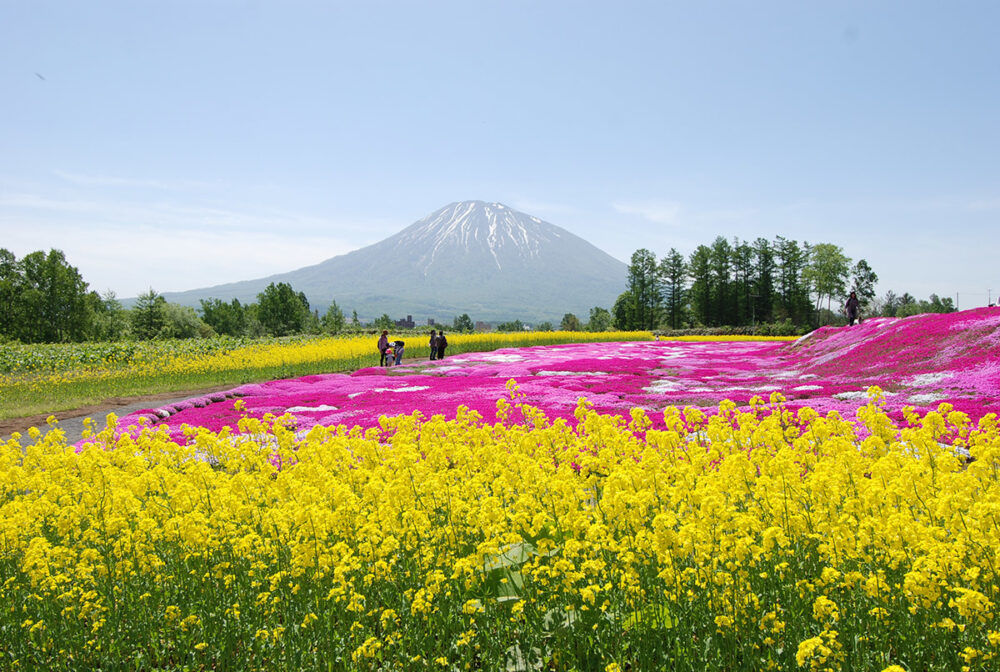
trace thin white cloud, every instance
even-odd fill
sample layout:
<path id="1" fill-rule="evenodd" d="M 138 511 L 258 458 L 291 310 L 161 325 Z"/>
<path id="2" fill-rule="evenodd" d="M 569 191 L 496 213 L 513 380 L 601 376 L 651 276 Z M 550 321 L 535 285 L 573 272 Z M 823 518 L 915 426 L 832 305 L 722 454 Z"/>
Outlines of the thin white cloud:
<path id="1" fill-rule="evenodd" d="M 62 250 L 71 264 L 77 267 L 92 289 L 102 292 L 110 288 L 120 297 L 135 296 L 152 286 L 159 292 L 180 291 L 257 278 L 302 268 L 351 251 L 357 247 L 331 236 L 291 235 L 279 227 L 272 231 L 201 229 L 178 229 L 165 231 L 147 225 L 129 226 L 99 226 L 84 224 L 56 223 L 40 219 L 27 219 L 14 226 L 10 217 L 2 216 L 0 222 L 5 247 L 20 257 L 32 251 L 54 248 Z"/>
<path id="2" fill-rule="evenodd" d="M 529 215 L 540 217 L 566 216 L 576 214 L 580 212 L 579 208 L 575 206 L 563 203 L 541 201 L 523 198 L 513 198 L 509 203 L 510 206 Z"/>
<path id="3" fill-rule="evenodd" d="M 1000 210 L 1000 199 L 984 199 L 975 201 L 968 204 L 967 209 L 973 212 L 992 212 Z"/>
<path id="4" fill-rule="evenodd" d="M 15 226 L 22 226 L 21 222 L 28 220 L 51 224 L 66 222 L 99 227 L 146 227 L 157 230 L 166 235 L 182 230 L 229 229 L 240 232 L 261 231 L 293 232 L 344 238 L 345 245 L 350 240 L 356 247 L 375 241 L 370 230 L 384 228 L 384 223 L 350 218 L 331 219 L 297 213 L 257 208 L 249 209 L 177 204 L 170 201 L 111 201 L 73 198 L 54 198 L 28 193 L 0 195 L 0 208 L 5 210 L 3 220 Z M 333 236 L 326 232 L 337 232 Z"/>
<path id="5" fill-rule="evenodd" d="M 651 200 L 653 201 L 630 202 L 620 202 L 612 204 L 614 209 L 619 213 L 638 216 L 658 224 L 675 225 L 681 212 L 681 206 L 678 202 Z"/>
<path id="6" fill-rule="evenodd" d="M 142 178 L 84 174 L 65 171 L 55 170 L 53 174 L 63 180 L 76 185 L 92 187 L 104 187 L 134 189 L 151 189 L 171 191 L 186 191 L 194 189 L 198 190 L 219 186 L 218 183 L 203 181 L 180 179 Z"/>

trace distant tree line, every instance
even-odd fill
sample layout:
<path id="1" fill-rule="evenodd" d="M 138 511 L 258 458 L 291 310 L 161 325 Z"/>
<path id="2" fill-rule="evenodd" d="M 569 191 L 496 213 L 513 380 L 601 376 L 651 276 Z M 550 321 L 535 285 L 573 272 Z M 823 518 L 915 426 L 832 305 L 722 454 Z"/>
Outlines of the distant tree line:
<path id="1" fill-rule="evenodd" d="M 773 242 L 759 238 L 752 243 L 718 237 L 710 246 L 700 245 L 687 259 L 673 248 L 660 260 L 646 248 L 635 251 L 628 268 L 627 287 L 611 309 L 592 307 L 585 323 L 573 313 L 566 313 L 557 327 L 547 321 L 532 325 L 516 320 L 495 324 L 496 331 L 538 330 L 591 331 L 773 325 L 791 332 L 838 320 L 833 303 L 842 304 L 848 292 L 854 290 L 861 301 L 863 317 L 879 315 L 901 317 L 926 312 L 954 312 L 953 301 L 932 294 L 929 300 L 918 300 L 906 293 L 875 298 L 874 287 L 879 278 L 864 259 L 853 264 L 839 247 L 827 243 L 812 245 L 778 237 Z M 251 304 L 211 298 L 200 301 L 200 310 L 169 302 L 151 288 L 126 309 L 112 292 L 94 293 L 60 250 L 34 251 L 21 259 L 0 247 L 0 341 L 14 340 L 26 343 L 196 338 L 216 336 L 253 337 L 395 329 L 395 322 L 386 313 L 364 325 L 354 310 L 349 319 L 334 299 L 322 315 L 310 306 L 306 296 L 286 283 L 270 283 Z M 454 333 L 470 333 L 476 328 L 468 313 L 456 316 L 450 327 Z"/>
<path id="2" fill-rule="evenodd" d="M 810 244 L 779 237 L 772 241 L 760 237 L 752 242 L 717 237 L 711 245 L 700 245 L 686 258 L 673 248 L 660 260 L 649 249 L 639 249 L 632 256 L 628 270 L 626 291 L 619 296 L 611 312 L 614 326 L 621 329 L 678 329 L 696 327 L 753 326 L 761 324 L 778 325 L 790 332 L 837 322 L 844 302 L 851 291 L 856 292 L 863 316 L 888 315 L 899 316 L 921 312 L 947 312 L 955 310 L 953 304 L 934 295 L 930 302 L 918 302 L 911 297 L 905 304 L 890 291 L 884 300 L 877 300 L 874 289 L 879 278 L 865 259 L 853 262 L 838 246 L 828 243 Z"/>
<path id="3" fill-rule="evenodd" d="M 322 315 L 311 307 L 304 293 L 296 291 L 287 283 L 271 283 L 250 304 L 213 298 L 202 300 L 198 309 L 169 302 L 152 288 L 139 296 L 131 308 L 125 308 L 112 291 L 103 295 L 91 290 L 77 269 L 68 263 L 63 252 L 56 250 L 32 252 L 20 260 L 8 250 L 0 248 L 0 341 L 18 341 L 26 343 L 201 338 L 219 335 L 241 337 L 284 336 L 299 334 L 330 334 L 376 328 L 393 329 L 396 323 L 386 314 L 365 326 L 354 311 L 349 319 L 334 299 Z M 454 317 L 452 332 L 474 332 L 474 324 L 468 313 Z"/>

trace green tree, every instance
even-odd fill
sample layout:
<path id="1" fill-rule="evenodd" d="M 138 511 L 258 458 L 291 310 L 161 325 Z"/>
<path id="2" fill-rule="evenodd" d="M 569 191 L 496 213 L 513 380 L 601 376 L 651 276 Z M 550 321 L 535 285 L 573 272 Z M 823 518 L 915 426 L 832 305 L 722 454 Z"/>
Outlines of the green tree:
<path id="1" fill-rule="evenodd" d="M 295 292 L 289 284 L 281 282 L 276 284 L 272 282 L 266 289 L 257 296 L 257 318 L 269 334 L 276 336 L 284 336 L 303 332 L 310 314 L 309 306 L 304 294 Z"/>
<path id="2" fill-rule="evenodd" d="M 0 342 L 5 338 L 12 339 L 18 337 L 21 306 L 19 300 L 24 279 L 21 265 L 14 254 L 6 249 L 0 248 Z"/>
<path id="3" fill-rule="evenodd" d="M 850 269 L 850 259 L 843 254 L 843 250 L 838 246 L 828 243 L 819 243 L 812 247 L 807 265 L 803 270 L 803 277 L 811 288 L 816 297 L 815 307 L 818 312 L 824 298 L 827 298 L 827 310 L 830 311 L 830 304 L 833 296 L 842 296 L 846 290 L 846 284 Z"/>
<path id="4" fill-rule="evenodd" d="M 346 324 L 346 320 L 343 312 L 335 300 L 333 300 L 322 319 L 322 326 L 325 331 L 332 334 L 337 334 L 344 330 Z"/>
<path id="5" fill-rule="evenodd" d="M 802 246 L 795 240 L 789 240 L 779 236 L 774 246 L 777 268 L 777 282 L 775 302 L 775 320 L 790 320 L 797 325 L 805 325 L 810 323 L 812 306 L 809 296 L 809 289 L 803 278 L 804 270 L 809 258 L 809 247 L 807 243 Z"/>
<path id="6" fill-rule="evenodd" d="M 560 330 L 565 331 L 580 331 L 582 327 L 581 322 L 575 314 L 569 313 L 565 313 L 560 324 Z"/>
<path id="7" fill-rule="evenodd" d="M 731 277 L 732 271 L 732 247 L 724 237 L 718 236 L 713 243 L 710 249 L 710 264 L 712 319 L 707 324 L 711 326 L 729 325 L 736 324 L 739 320 L 736 310 L 735 293 Z"/>
<path id="8" fill-rule="evenodd" d="M 856 293 L 859 302 L 860 308 L 863 313 L 867 313 L 870 305 L 876 295 L 874 288 L 878 281 L 878 277 L 871 268 L 866 260 L 861 259 L 854 266 L 851 271 L 852 279 L 852 288 Z"/>
<path id="9" fill-rule="evenodd" d="M 200 300 L 202 320 L 213 329 L 219 335 L 237 336 L 244 335 L 247 329 L 247 314 L 246 309 L 236 297 L 228 303 L 216 298 Z"/>
<path id="10" fill-rule="evenodd" d="M 735 239 L 731 249 L 732 275 L 732 291 L 733 319 L 729 323 L 733 325 L 741 325 L 752 324 L 755 309 L 754 300 L 755 291 L 754 272 L 755 268 L 754 259 L 754 249 L 749 243 Z"/>
<path id="11" fill-rule="evenodd" d="M 88 298 L 88 284 L 84 282 L 77 269 L 68 263 L 62 251 L 52 249 L 47 254 L 41 251 L 32 252 L 25 256 L 20 264 L 23 277 L 20 287 L 20 309 L 18 313 L 21 340 L 32 342 L 59 342 L 84 340 L 90 332 L 91 312 L 91 302 Z"/>
<path id="12" fill-rule="evenodd" d="M 547 321 L 543 321 L 536 326 L 535 330 L 541 332 L 550 332 L 554 330 L 551 322 Z"/>
<path id="13" fill-rule="evenodd" d="M 496 330 L 499 332 L 516 332 L 523 331 L 525 326 L 518 318 L 517 320 L 506 322 L 502 322 L 496 325 Z"/>
<path id="14" fill-rule="evenodd" d="M 618 296 L 611 311 L 614 328 L 621 330 L 631 330 L 631 294 L 627 291 Z"/>
<path id="15" fill-rule="evenodd" d="M 611 314 L 607 309 L 600 307 L 594 307 L 590 310 L 588 322 L 585 329 L 590 332 L 602 332 L 611 330 L 612 320 Z"/>
<path id="16" fill-rule="evenodd" d="M 141 340 L 151 340 L 158 336 L 166 323 L 166 300 L 151 287 L 148 292 L 140 295 L 131 311 L 132 333 Z"/>
<path id="17" fill-rule="evenodd" d="M 200 319 L 195 309 L 191 307 L 167 302 L 164 307 L 164 324 L 158 336 L 162 338 L 171 338 L 184 339 L 209 337 L 215 334 L 214 329 Z"/>
<path id="18" fill-rule="evenodd" d="M 774 249 L 770 242 L 763 238 L 759 238 L 754 241 L 753 248 L 754 263 L 753 270 L 753 290 L 751 310 L 751 323 L 763 322 L 768 323 L 774 321 L 775 283 L 776 263 Z"/>
<path id="19" fill-rule="evenodd" d="M 471 333 L 475 330 L 475 326 L 472 320 L 468 314 L 464 313 L 463 314 L 454 318 L 453 322 L 452 331 L 460 333 Z"/>
<path id="20" fill-rule="evenodd" d="M 372 324 L 373 327 L 380 330 L 391 330 L 395 328 L 395 323 L 388 314 L 383 314 L 374 320 Z"/>
<path id="21" fill-rule="evenodd" d="M 674 330 L 680 328 L 684 321 L 685 307 L 687 300 L 685 285 L 688 269 L 683 256 L 676 249 L 671 248 L 667 254 L 661 261 L 659 267 L 659 273 L 663 281 L 664 299 L 663 304 L 664 318 L 668 326 Z"/>
<path id="22" fill-rule="evenodd" d="M 123 339 L 129 336 L 131 332 L 129 313 L 125 310 L 113 291 L 109 290 L 103 295 L 98 295 L 92 291 L 91 311 L 93 315 L 90 339 L 101 341 L 114 341 Z"/>
<path id="23" fill-rule="evenodd" d="M 711 250 L 706 245 L 699 245 L 691 255 L 687 266 L 691 284 L 688 294 L 693 316 L 696 322 L 703 325 L 715 324 L 716 319 L 714 308 L 712 285 Z"/>
<path id="24" fill-rule="evenodd" d="M 663 295 L 662 283 L 655 255 L 647 249 L 640 249 L 632 254 L 627 276 L 627 289 L 619 298 L 615 306 L 615 324 L 622 329 L 631 330 L 654 329 L 659 316 Z"/>

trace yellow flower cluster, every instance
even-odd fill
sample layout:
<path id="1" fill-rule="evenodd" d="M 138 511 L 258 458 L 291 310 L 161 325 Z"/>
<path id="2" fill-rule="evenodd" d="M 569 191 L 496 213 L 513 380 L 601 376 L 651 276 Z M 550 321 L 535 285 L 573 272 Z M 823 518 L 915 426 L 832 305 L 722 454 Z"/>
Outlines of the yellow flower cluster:
<path id="1" fill-rule="evenodd" d="M 429 669 L 437 667 L 597 669 L 655 669 L 668 658 L 676 669 L 996 669 L 1000 647 L 997 619 L 1000 518 L 1000 439 L 995 414 L 972 426 L 946 405 L 904 427 L 895 427 L 874 396 L 857 423 L 757 400 L 748 413 L 725 401 L 711 416 L 693 409 L 666 408 L 666 430 L 653 430 L 641 409 L 626 418 L 598 415 L 579 402 L 576 425 L 547 419 L 536 409 L 521 407 L 526 424 L 487 424 L 464 408 L 453 421 L 418 414 L 383 419 L 378 430 L 315 427 L 304 437 L 287 430 L 282 418 L 240 421 L 244 436 L 189 427 L 189 444 L 179 448 L 161 431 L 115 440 L 109 427 L 77 454 L 55 429 L 25 445 L 13 439 L 0 449 L 0 642 L 20 668 L 90 669 L 141 656 L 150 668 L 216 667 L 241 659 L 243 669 Z M 945 428 L 963 437 L 969 458 L 937 442 Z"/>

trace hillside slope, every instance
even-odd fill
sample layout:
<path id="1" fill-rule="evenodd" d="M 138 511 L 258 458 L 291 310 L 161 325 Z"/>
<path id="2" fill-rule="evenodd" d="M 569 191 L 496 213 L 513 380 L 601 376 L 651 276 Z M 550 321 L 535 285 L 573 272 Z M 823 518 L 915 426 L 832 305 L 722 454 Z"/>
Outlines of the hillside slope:
<path id="1" fill-rule="evenodd" d="M 422 323 L 427 317 L 447 321 L 464 312 L 476 320 L 559 321 L 567 311 L 585 319 L 594 306 L 610 309 L 619 294 L 625 289 L 627 266 L 569 231 L 498 203 L 467 201 L 447 205 L 379 243 L 288 273 L 185 292 L 163 294 L 170 301 L 198 307 L 200 299 L 212 297 L 250 303 L 271 282 L 285 282 L 306 295 L 312 307 L 324 312 L 333 299 L 349 315 L 355 309 L 363 320 L 386 313 L 395 319 L 409 314 Z"/>

